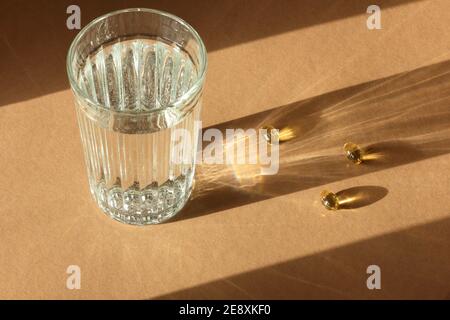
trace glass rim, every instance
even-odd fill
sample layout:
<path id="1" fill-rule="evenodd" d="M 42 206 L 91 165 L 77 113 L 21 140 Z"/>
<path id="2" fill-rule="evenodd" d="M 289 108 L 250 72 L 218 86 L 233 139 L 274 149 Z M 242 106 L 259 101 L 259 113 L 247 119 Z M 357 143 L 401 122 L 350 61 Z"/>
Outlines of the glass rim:
<path id="1" fill-rule="evenodd" d="M 177 16 L 167 12 L 155 9 L 145 8 L 129 8 L 114 11 L 104 14 L 92 20 L 84 27 L 80 31 L 73 40 L 69 48 L 66 60 L 66 67 L 70 85 L 75 94 L 80 97 L 91 107 L 99 108 L 110 113 L 115 113 L 123 115 L 129 115 L 138 116 L 160 112 L 168 108 L 178 108 L 183 106 L 185 102 L 189 101 L 197 95 L 201 90 L 206 73 L 207 65 L 207 53 L 206 48 L 201 38 L 196 30 L 191 25 L 181 18 Z M 175 20 L 186 28 L 192 34 L 199 45 L 199 75 L 189 90 L 167 106 L 150 110 L 145 110 L 133 111 L 129 110 L 123 111 L 117 110 L 113 110 L 95 101 L 82 91 L 75 77 L 72 62 L 75 55 L 75 48 L 80 42 L 82 37 L 95 25 L 101 21 L 115 15 L 130 12 L 140 12 L 157 14 Z"/>

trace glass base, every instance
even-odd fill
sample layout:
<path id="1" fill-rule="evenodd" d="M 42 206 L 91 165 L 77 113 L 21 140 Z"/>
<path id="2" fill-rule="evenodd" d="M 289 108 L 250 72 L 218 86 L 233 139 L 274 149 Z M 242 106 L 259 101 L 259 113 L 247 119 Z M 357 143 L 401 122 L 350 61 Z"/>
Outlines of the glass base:
<path id="1" fill-rule="evenodd" d="M 144 225 L 159 224 L 164 222 L 172 218 L 178 214 L 185 205 L 189 199 L 192 192 L 192 188 L 183 198 L 178 200 L 172 207 L 159 211 L 155 212 L 151 210 L 146 210 L 134 211 L 133 213 L 129 213 L 123 210 L 112 209 L 111 207 L 104 204 L 104 202 L 95 199 L 98 205 L 102 210 L 106 214 L 113 219 L 126 224 L 142 226 Z"/>

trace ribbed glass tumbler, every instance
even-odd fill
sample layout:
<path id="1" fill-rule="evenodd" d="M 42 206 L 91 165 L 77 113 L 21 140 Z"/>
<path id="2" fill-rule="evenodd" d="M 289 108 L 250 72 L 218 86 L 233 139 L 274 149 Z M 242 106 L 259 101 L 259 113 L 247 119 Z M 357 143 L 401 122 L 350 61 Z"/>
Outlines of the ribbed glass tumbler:
<path id="1" fill-rule="evenodd" d="M 201 96 L 206 70 L 207 60 L 205 47 L 197 32 L 188 24 L 179 18 L 167 13 L 148 9 L 127 9 L 104 15 L 89 23 L 75 38 L 69 50 L 67 61 L 67 70 L 72 90 L 75 97 L 77 115 L 85 157 L 91 194 L 102 210 L 115 219 L 125 223 L 140 225 L 160 223 L 175 215 L 186 203 L 192 190 L 195 162 L 200 126 Z"/>

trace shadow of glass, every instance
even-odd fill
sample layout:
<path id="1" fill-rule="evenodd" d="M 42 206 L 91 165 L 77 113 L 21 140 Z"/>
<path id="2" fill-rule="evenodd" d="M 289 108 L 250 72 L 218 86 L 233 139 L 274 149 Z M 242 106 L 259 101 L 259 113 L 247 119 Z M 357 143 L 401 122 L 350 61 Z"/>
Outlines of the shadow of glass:
<path id="1" fill-rule="evenodd" d="M 113 1 L 96 1 L 78 0 L 76 4 L 82 9 L 82 27 L 99 15 L 120 9 L 136 7 L 150 7 L 170 12 L 181 17 L 193 25 L 201 35 L 209 52 L 227 47 L 289 31 L 365 13 L 371 1 L 351 0 L 333 0 L 319 1 L 305 0 L 293 1 L 253 0 L 242 2 L 232 0 L 216 1 L 199 0 L 189 1 L 149 1 L 141 0 Z M 0 20 L 0 48 L 3 60 L 8 62 L 2 66 L 0 106 L 33 98 L 69 88 L 65 65 L 65 58 L 70 44 L 79 30 L 67 30 L 66 25 L 66 8 L 74 3 L 68 0 L 58 1 L 36 0 L 34 1 L 11 1 L 3 3 L 0 11 L 5 13 Z M 384 8 L 392 7 L 419 0 L 384 0 L 380 4 Z"/>
<path id="2" fill-rule="evenodd" d="M 449 153 L 450 147 L 450 62 L 447 61 L 397 75 L 333 92 L 214 126 L 222 131 L 228 128 L 258 128 L 262 125 L 269 123 L 277 127 L 289 126 L 295 128 L 296 137 L 280 145 L 279 172 L 274 175 L 261 175 L 259 165 L 211 165 L 201 164 L 197 165 L 196 186 L 192 198 L 174 221 L 196 217 L 287 194 L 341 180 Z M 354 141 L 367 146 L 373 159 L 357 166 L 349 163 L 342 150 L 342 146 L 349 141 Z"/>
<path id="3" fill-rule="evenodd" d="M 377 186 L 358 186 L 339 191 L 336 194 L 339 200 L 339 205 L 340 209 L 354 209 L 364 207 L 372 204 L 382 199 L 388 194 L 388 190 L 386 188 Z"/>

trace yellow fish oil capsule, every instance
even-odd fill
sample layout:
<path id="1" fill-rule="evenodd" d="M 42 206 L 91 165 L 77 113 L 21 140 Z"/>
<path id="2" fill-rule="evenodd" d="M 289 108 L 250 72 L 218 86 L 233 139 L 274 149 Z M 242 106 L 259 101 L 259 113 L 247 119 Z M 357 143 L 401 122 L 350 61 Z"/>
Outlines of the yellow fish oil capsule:
<path id="1" fill-rule="evenodd" d="M 281 143 L 292 139 L 296 136 L 293 129 L 289 127 L 285 127 L 281 130 L 277 130 L 274 126 L 270 125 L 266 125 L 260 128 L 267 131 L 264 134 L 264 139 L 270 144 L 276 140 Z"/>
<path id="2" fill-rule="evenodd" d="M 271 144 L 274 139 L 277 138 L 279 142 L 279 131 L 275 129 L 272 125 L 266 125 L 261 128 L 262 129 L 267 131 L 264 134 L 264 138 L 267 142 L 267 143 Z"/>
<path id="3" fill-rule="evenodd" d="M 338 196 L 335 193 L 325 190 L 321 192 L 321 201 L 324 206 L 329 210 L 338 210 L 339 208 L 339 200 Z"/>
<path id="4" fill-rule="evenodd" d="M 364 152 L 357 144 L 349 142 L 345 144 L 343 148 L 346 156 L 348 160 L 349 160 L 356 164 L 361 164 L 363 161 Z"/>

